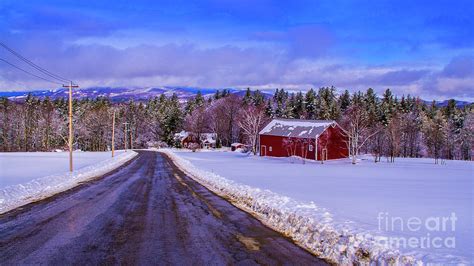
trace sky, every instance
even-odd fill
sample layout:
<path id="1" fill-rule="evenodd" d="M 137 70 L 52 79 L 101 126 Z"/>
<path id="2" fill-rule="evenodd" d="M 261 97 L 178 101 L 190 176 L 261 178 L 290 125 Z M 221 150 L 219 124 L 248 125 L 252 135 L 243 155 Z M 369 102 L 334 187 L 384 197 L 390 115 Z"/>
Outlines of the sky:
<path id="1" fill-rule="evenodd" d="M 124 87 L 187 86 L 213 88 L 231 87 L 235 88 L 270 89 L 280 88 L 303 90 L 325 86 L 334 86 L 340 91 L 347 89 L 351 91 L 365 90 L 370 87 L 380 94 L 389 87 L 397 95 L 415 95 L 430 100 L 456 99 L 474 101 L 474 1 L 421 1 L 383 1 L 324 1 L 215 0 L 197 1 L 97 0 L 93 1 L 61 0 L 0 0 L 0 41 L 37 64 L 56 74 L 72 79 L 82 87 Z M 55 89 L 57 85 L 29 76 L 0 60 L 0 91 Z M 4 49 L 0 47 L 0 58 L 23 68 L 33 71 Z"/>

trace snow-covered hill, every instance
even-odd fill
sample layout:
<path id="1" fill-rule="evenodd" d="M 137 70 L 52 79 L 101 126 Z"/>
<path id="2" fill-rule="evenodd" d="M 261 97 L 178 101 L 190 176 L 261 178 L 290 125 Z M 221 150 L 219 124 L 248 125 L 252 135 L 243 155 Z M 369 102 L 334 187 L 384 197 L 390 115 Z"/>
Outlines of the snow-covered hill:
<path id="1" fill-rule="evenodd" d="M 205 88 L 183 87 L 148 87 L 144 88 L 138 87 L 92 87 L 90 88 L 78 89 L 74 90 L 73 94 L 76 99 L 89 98 L 106 97 L 115 102 L 127 101 L 132 99 L 136 101 L 146 100 L 152 98 L 165 94 L 166 96 L 170 96 L 175 93 L 180 100 L 185 100 L 196 95 L 199 90 L 204 95 L 213 95 L 218 89 L 216 88 Z M 68 88 L 58 88 L 60 89 L 48 90 L 26 91 L 8 91 L 0 92 L 0 97 L 6 97 L 12 100 L 20 101 L 26 98 L 28 94 L 39 98 L 48 97 L 54 99 L 68 96 Z M 238 93 L 240 90 L 225 88 L 234 93 Z"/>

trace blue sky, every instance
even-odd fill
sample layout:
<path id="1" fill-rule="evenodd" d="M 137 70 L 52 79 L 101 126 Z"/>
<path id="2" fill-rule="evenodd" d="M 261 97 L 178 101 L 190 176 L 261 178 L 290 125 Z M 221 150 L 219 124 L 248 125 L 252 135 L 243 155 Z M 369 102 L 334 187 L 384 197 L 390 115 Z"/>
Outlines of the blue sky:
<path id="1" fill-rule="evenodd" d="M 474 1 L 209 1 L 115 1 L 1 0 L 0 5 L 0 31 L 3 41 L 35 62 L 56 73 L 70 77 L 82 86 L 166 86 L 236 87 L 305 89 L 333 85 L 340 89 L 363 90 L 371 87 L 380 92 L 387 88 L 393 89 L 397 95 L 406 94 L 418 95 L 428 99 L 443 99 L 453 97 L 474 101 Z M 7 90 L 50 88 L 55 86 L 31 78 L 2 64 L 0 68 L 0 89 Z M 4 50 L 0 50 L 0 57 L 23 66 Z"/>

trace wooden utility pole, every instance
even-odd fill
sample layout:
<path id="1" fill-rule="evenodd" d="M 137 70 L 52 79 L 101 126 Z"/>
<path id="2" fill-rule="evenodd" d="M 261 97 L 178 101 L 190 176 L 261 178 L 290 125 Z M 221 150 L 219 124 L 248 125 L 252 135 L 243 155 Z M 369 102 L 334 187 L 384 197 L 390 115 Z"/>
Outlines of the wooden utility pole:
<path id="1" fill-rule="evenodd" d="M 76 88 L 80 87 L 77 85 L 73 85 L 72 81 L 67 85 L 63 85 L 63 87 L 68 87 L 69 89 L 69 137 L 68 141 L 69 149 L 69 171 L 72 172 L 73 170 L 73 135 L 72 116 L 72 88 Z"/>
<path id="2" fill-rule="evenodd" d="M 112 148 L 111 146 L 112 152 L 112 157 L 114 157 L 115 145 L 114 141 L 115 133 L 114 135 L 115 129 L 115 109 L 113 113 L 112 129 Z"/>
<path id="3" fill-rule="evenodd" d="M 127 126 L 129 123 L 127 122 L 122 123 L 124 124 L 124 137 L 125 139 L 124 143 L 125 147 L 125 152 L 127 152 Z"/>
<path id="4" fill-rule="evenodd" d="M 129 126 L 130 138 L 130 147 L 133 151 L 133 141 L 132 134 L 132 130 Z"/>

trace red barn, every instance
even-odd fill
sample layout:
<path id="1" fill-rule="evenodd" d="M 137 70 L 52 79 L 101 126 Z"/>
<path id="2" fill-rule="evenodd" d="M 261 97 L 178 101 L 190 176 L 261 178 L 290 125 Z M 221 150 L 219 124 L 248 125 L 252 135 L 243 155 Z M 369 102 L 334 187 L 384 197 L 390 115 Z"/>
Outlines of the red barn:
<path id="1" fill-rule="evenodd" d="M 286 157 L 297 156 L 308 159 L 325 160 L 336 159 L 348 157 L 348 151 L 346 138 L 341 127 L 335 121 L 327 120 L 310 120 L 288 119 L 274 119 L 259 132 L 260 156 Z"/>

